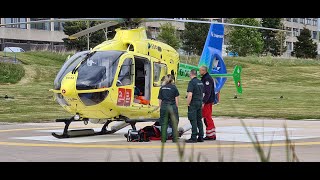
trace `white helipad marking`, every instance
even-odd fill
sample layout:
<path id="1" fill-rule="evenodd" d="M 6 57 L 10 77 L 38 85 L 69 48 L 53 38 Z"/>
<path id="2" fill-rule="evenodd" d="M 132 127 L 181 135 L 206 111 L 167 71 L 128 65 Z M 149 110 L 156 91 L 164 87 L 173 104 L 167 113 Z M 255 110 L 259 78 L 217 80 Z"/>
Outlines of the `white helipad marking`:
<path id="1" fill-rule="evenodd" d="M 225 141 L 229 141 L 246 142 L 252 142 L 248 135 L 246 134 L 234 134 L 222 133 L 218 133 L 217 136 L 217 140 Z M 266 135 L 258 134 L 257 137 L 259 142 L 272 141 L 281 141 L 286 140 L 286 136 L 280 135 Z M 315 136 L 289 136 L 290 141 L 291 140 L 298 139 L 302 139 L 315 138 Z M 256 139 L 254 138 L 253 138 L 254 140 Z"/>
<path id="2" fill-rule="evenodd" d="M 284 128 L 264 127 L 246 127 L 255 141 L 254 134 L 255 133 L 257 137 L 260 142 L 271 141 L 281 141 L 286 140 L 286 138 L 285 133 L 284 135 L 285 130 Z M 246 132 L 245 128 L 241 126 L 229 126 L 225 127 L 220 127 L 216 128 L 217 140 L 224 141 L 228 141 L 247 142 L 251 142 L 250 138 Z M 287 128 L 288 133 L 289 135 L 289 139 L 293 140 L 296 139 L 304 139 L 315 138 L 320 137 L 320 136 L 294 136 L 292 135 L 294 131 L 304 130 L 302 129 L 304 128 Z M 189 129 L 181 138 L 188 139 L 191 137 L 191 132 Z"/>
<path id="3" fill-rule="evenodd" d="M 255 132 L 255 133 L 278 132 L 283 132 L 286 130 L 283 128 L 265 127 L 247 127 L 248 131 L 252 133 Z M 224 132 L 241 133 L 246 133 L 245 128 L 241 126 L 228 126 L 226 127 L 218 127 L 216 128 L 216 132 Z M 287 128 L 288 131 L 292 131 L 299 130 L 302 128 Z"/>
<path id="4" fill-rule="evenodd" d="M 217 133 L 217 140 L 223 141 L 227 141 L 246 142 L 252 142 L 247 134 L 238 134 L 232 133 L 234 134 L 224 133 Z M 258 135 L 257 135 L 259 142 L 274 141 L 279 141 L 286 140 L 286 136 L 276 135 L 275 136 L 269 135 L 264 135 L 264 137 L 262 134 Z M 300 139 L 317 138 L 317 136 L 289 136 L 289 140 Z M 191 138 L 191 133 L 190 135 L 189 133 L 184 135 L 180 138 L 187 139 Z"/>
<path id="5" fill-rule="evenodd" d="M 85 143 L 104 142 L 123 141 L 127 141 L 123 134 L 128 132 L 128 129 L 132 129 L 129 125 L 128 127 L 122 129 L 113 134 L 97 136 L 79 137 L 74 138 L 58 139 L 52 136 L 41 136 L 19 137 L 12 137 L 12 139 L 28 140 L 45 141 L 57 142 L 74 143 Z M 245 130 L 243 126 L 227 126 L 223 127 L 217 127 L 216 130 L 217 136 L 217 140 L 224 141 L 249 142 L 251 141 L 248 135 Z M 281 141 L 286 140 L 285 132 L 284 128 L 266 127 L 248 127 L 248 130 L 253 138 L 254 132 L 258 138 L 259 142 L 272 141 Z M 306 136 L 298 135 L 298 132 L 303 132 L 304 128 L 287 128 L 290 140 L 301 139 L 318 138 L 319 136 Z M 62 133 L 63 129 L 45 130 L 35 130 L 37 132 L 52 133 L 50 132 Z M 184 134 L 181 138 L 185 139 L 189 139 L 191 136 L 191 129 Z M 96 131 L 100 131 L 102 128 L 92 128 Z"/>

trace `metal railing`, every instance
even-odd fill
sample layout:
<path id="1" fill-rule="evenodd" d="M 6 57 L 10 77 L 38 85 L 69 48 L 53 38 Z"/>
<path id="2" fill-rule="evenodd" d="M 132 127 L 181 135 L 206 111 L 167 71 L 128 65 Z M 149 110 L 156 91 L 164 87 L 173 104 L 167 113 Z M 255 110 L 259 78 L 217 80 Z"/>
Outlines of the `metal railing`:
<path id="1" fill-rule="evenodd" d="M 17 63 L 16 58 L 16 52 L 15 52 L 9 47 L 6 48 L 8 49 L 12 52 L 14 53 L 14 62 Z M 6 51 L 4 51 L 4 57 L 8 57 L 6 55 Z"/>

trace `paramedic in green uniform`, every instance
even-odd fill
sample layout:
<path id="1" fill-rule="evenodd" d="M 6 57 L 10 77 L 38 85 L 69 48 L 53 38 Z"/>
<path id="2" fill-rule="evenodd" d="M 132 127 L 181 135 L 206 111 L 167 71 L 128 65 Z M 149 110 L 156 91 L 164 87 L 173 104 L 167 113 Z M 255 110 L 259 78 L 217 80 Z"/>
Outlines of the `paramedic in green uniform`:
<path id="1" fill-rule="evenodd" d="M 159 91 L 159 95 L 158 95 L 160 111 L 160 117 L 159 121 L 161 126 L 161 141 L 162 143 L 166 142 L 167 138 L 167 133 L 168 125 L 170 124 L 172 128 L 173 133 L 173 137 L 172 141 L 175 142 L 177 141 L 177 130 L 179 120 L 178 109 L 178 104 L 179 92 L 175 85 L 173 84 L 174 80 L 174 77 L 170 74 L 169 74 L 165 76 L 162 86 Z"/>
<path id="2" fill-rule="evenodd" d="M 192 69 L 189 75 L 191 80 L 189 82 L 187 92 L 188 117 L 190 121 L 192 127 L 192 131 L 191 138 L 186 141 L 186 143 L 194 143 L 201 142 L 205 141 L 203 139 L 204 133 L 202 121 L 202 110 L 203 90 L 204 86 L 202 82 L 197 77 L 197 73 L 195 69 Z"/>

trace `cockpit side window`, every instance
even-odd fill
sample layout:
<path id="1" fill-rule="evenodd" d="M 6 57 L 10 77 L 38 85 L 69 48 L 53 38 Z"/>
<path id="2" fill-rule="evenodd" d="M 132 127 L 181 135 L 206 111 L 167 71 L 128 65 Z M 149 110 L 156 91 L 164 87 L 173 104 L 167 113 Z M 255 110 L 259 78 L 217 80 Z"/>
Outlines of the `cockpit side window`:
<path id="1" fill-rule="evenodd" d="M 132 58 L 128 58 L 126 59 L 125 59 L 122 65 L 119 73 L 117 82 L 117 86 L 122 86 L 131 85 L 133 81 L 133 73 L 134 71 L 133 62 Z"/>

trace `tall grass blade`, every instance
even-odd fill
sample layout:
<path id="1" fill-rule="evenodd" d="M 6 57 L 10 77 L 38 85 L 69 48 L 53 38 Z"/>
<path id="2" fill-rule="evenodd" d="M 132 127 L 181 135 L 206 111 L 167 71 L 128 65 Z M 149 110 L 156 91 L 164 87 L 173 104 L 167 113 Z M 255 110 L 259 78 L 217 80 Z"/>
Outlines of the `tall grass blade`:
<path id="1" fill-rule="evenodd" d="M 166 143 L 162 143 L 161 146 L 161 150 L 159 162 L 163 162 L 164 156 L 164 144 Z"/>
<path id="2" fill-rule="evenodd" d="M 201 152 L 199 152 L 197 158 L 197 162 L 200 162 L 201 160 Z"/>
<path id="3" fill-rule="evenodd" d="M 139 162 L 144 162 L 143 159 L 139 153 L 137 154 Z"/>

